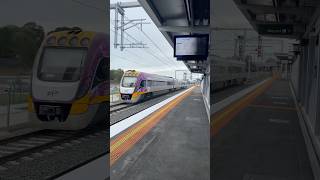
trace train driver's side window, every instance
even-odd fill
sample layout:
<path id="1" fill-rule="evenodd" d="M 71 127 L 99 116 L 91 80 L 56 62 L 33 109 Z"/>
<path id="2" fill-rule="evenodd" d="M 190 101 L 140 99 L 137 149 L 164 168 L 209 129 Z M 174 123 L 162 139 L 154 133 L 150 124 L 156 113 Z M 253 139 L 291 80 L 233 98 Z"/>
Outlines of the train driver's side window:
<path id="1" fill-rule="evenodd" d="M 141 82 L 140 87 L 142 88 L 146 87 L 146 81 L 144 80 L 142 81 Z"/>
<path id="2" fill-rule="evenodd" d="M 107 61 L 105 58 L 101 60 L 97 68 L 93 84 L 93 88 L 94 87 L 100 83 L 101 83 L 108 80 L 108 71 L 109 73 L 108 68 L 109 70 L 108 66 Z"/>

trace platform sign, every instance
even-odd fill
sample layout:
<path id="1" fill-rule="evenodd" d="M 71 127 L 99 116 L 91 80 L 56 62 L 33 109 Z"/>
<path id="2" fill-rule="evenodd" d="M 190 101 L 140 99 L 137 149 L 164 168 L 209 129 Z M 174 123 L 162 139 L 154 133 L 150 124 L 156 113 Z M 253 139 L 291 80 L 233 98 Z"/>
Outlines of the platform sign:
<path id="1" fill-rule="evenodd" d="M 293 25 L 291 24 L 261 24 L 259 25 L 258 26 L 258 30 L 259 34 L 266 35 L 292 35 L 293 33 Z"/>
<path id="2" fill-rule="evenodd" d="M 208 51 L 209 35 L 207 34 L 200 34 L 202 35 L 196 34 L 198 35 L 183 35 L 175 36 L 174 39 L 174 57 L 177 57 L 178 60 L 205 60 L 208 56 Z"/>

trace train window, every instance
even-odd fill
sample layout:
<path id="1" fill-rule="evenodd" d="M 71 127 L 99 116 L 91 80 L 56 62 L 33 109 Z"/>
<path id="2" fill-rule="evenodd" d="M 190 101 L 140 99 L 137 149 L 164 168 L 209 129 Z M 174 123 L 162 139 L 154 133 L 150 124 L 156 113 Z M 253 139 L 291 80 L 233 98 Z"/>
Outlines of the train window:
<path id="1" fill-rule="evenodd" d="M 143 81 L 141 81 L 140 87 L 144 88 L 146 85 L 145 86 L 146 82 L 144 79 Z"/>
<path id="2" fill-rule="evenodd" d="M 122 86 L 125 87 L 135 87 L 136 81 L 137 81 L 137 77 L 125 76 L 124 78 L 123 76 L 122 82 Z"/>
<path id="3" fill-rule="evenodd" d="M 166 86 L 167 84 L 167 82 L 163 81 L 153 81 L 152 85 L 155 86 Z"/>
<path id="4" fill-rule="evenodd" d="M 109 73 L 108 68 L 109 70 L 108 66 L 107 61 L 105 58 L 101 60 L 96 70 L 96 72 L 94 80 L 93 87 L 94 87 L 98 84 L 108 80 L 108 71 Z"/>
<path id="5" fill-rule="evenodd" d="M 39 70 L 38 75 L 39 79 L 46 81 L 78 81 L 80 78 L 80 74 L 84 63 L 86 58 L 87 50 L 85 49 L 55 48 L 45 48 L 41 57 Z"/>

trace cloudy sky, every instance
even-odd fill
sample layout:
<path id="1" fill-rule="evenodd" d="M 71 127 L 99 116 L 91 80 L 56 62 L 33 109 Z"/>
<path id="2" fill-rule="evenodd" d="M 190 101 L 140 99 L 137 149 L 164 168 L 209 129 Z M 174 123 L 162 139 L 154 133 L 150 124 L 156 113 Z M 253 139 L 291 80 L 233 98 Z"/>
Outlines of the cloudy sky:
<path id="1" fill-rule="evenodd" d="M 103 32 L 107 32 L 109 28 L 108 27 L 108 21 L 106 9 L 106 0 L 25 0 L 0 0 L 0 26 L 11 24 L 18 25 L 22 25 L 29 21 L 35 22 L 41 25 L 45 28 L 45 31 L 49 31 L 53 29 L 58 26 L 78 26 L 86 30 L 98 31 Z"/>
<path id="2" fill-rule="evenodd" d="M 119 68 L 127 70 L 128 69 L 133 69 L 156 74 L 166 75 L 174 77 L 175 70 L 183 70 L 187 70 L 187 68 L 182 62 L 178 62 L 173 56 L 173 49 L 146 13 L 142 7 L 137 8 L 129 8 L 125 9 L 125 16 L 129 19 L 137 19 L 146 18 L 145 22 L 149 22 L 150 24 L 143 25 L 143 31 L 152 39 L 154 43 L 157 43 L 157 46 L 163 50 L 161 51 L 139 30 L 135 27 L 131 28 L 126 31 L 129 34 L 125 34 L 125 43 L 136 42 L 142 42 L 146 44 L 147 48 L 142 49 L 140 48 L 128 48 L 121 52 L 119 48 L 115 49 L 113 46 L 115 33 L 114 32 L 114 10 L 111 10 L 110 15 L 110 23 L 111 21 L 110 29 L 111 53 L 111 69 L 117 69 Z M 122 2 L 127 2 L 131 0 L 111 0 L 111 3 Z M 177 78 L 182 78 L 183 73 L 179 71 L 177 74 Z M 120 40 L 120 33 L 119 38 Z"/>
<path id="3" fill-rule="evenodd" d="M 47 32 L 58 26 L 79 26 L 86 30 L 90 30 L 104 32 L 110 32 L 110 40 L 113 45 L 114 33 L 114 10 L 111 10 L 110 17 L 107 17 L 107 4 L 105 0 L 30 0 L 26 1 L 18 0 L 0 0 L 0 26 L 11 24 L 20 25 L 30 21 L 36 22 L 44 27 Z M 173 59 L 173 49 L 166 40 L 145 12 L 142 7 L 138 8 L 125 9 L 126 17 L 132 19 L 147 18 L 146 22 L 152 23 L 143 26 L 143 30 L 163 51 L 159 51 L 153 43 L 140 31 L 135 27 L 128 29 L 125 38 L 125 43 L 140 41 L 148 45 L 146 49 L 140 49 L 129 48 L 122 51 L 116 49 L 111 45 L 111 68 L 134 69 L 152 73 L 174 76 L 174 70 L 187 70 L 184 64 Z M 214 19 L 210 21 L 213 22 L 215 27 L 234 28 L 252 28 L 232 0 L 214 0 Z M 233 56 L 234 40 L 237 36 L 243 34 L 243 31 L 215 31 L 214 37 L 215 41 L 213 44 L 216 54 L 223 56 Z M 265 42 L 265 55 L 272 55 L 272 53 L 281 51 L 281 39 L 274 39 Z M 250 49 L 254 49 L 257 44 L 255 40 L 257 36 L 256 32 L 251 31 L 247 33 L 247 37 L 253 41 L 249 43 Z M 120 0 L 111 0 L 110 3 L 116 3 Z M 284 51 L 288 50 L 285 40 Z M 122 1 L 132 1 L 132 0 L 121 0 Z M 133 37 L 132 39 L 127 34 Z"/>
<path id="4" fill-rule="evenodd" d="M 114 20 L 114 11 L 110 12 L 110 17 L 107 17 L 108 14 L 107 9 L 109 9 L 109 1 L 103 0 L 30 0 L 26 1 L 18 0 L 0 0 L 0 26 L 11 24 L 20 26 L 31 21 L 43 26 L 47 32 L 59 26 L 78 26 L 86 30 L 105 32 L 111 33 L 110 37 L 112 45 L 114 36 L 113 29 L 114 21 L 112 21 L 109 28 L 109 20 L 113 20 Z M 146 22 L 150 22 L 152 24 L 148 24 L 143 27 L 144 32 L 156 42 L 159 47 L 162 48 L 162 52 L 157 49 L 154 44 L 143 35 L 144 34 L 135 28 L 135 27 L 128 30 L 126 32 L 139 41 L 147 44 L 147 49 L 125 49 L 123 52 L 116 48 L 115 50 L 111 44 L 111 68 L 115 69 L 119 68 L 126 69 L 134 69 L 152 73 L 174 76 L 174 70 L 187 70 L 184 64 L 173 59 L 173 50 L 143 9 L 143 8 L 126 9 L 126 16 L 131 19 L 140 18 L 147 18 Z M 117 2 L 116 0 L 111 0 L 111 4 Z M 125 37 L 131 41 L 136 41 L 131 38 Z M 177 76 L 182 76 L 181 71 Z M 127 39 L 124 43 L 128 43 Z"/>

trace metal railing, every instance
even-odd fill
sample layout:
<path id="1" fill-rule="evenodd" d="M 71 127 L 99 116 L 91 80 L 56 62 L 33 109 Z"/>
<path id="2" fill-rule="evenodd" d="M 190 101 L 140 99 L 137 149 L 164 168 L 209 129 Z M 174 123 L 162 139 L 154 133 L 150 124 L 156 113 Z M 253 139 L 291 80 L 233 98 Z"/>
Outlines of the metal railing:
<path id="1" fill-rule="evenodd" d="M 29 79 L 19 79 L 19 77 L 16 78 L 6 79 L 7 80 L 1 79 L 0 86 L 0 128 L 9 128 L 10 126 L 26 122 L 28 121 L 27 104 L 28 97 L 30 88 L 30 83 Z"/>
<path id="2" fill-rule="evenodd" d="M 119 102 L 121 101 L 120 94 L 120 90 L 119 86 L 116 86 L 110 89 L 110 103 L 114 103 Z"/>

